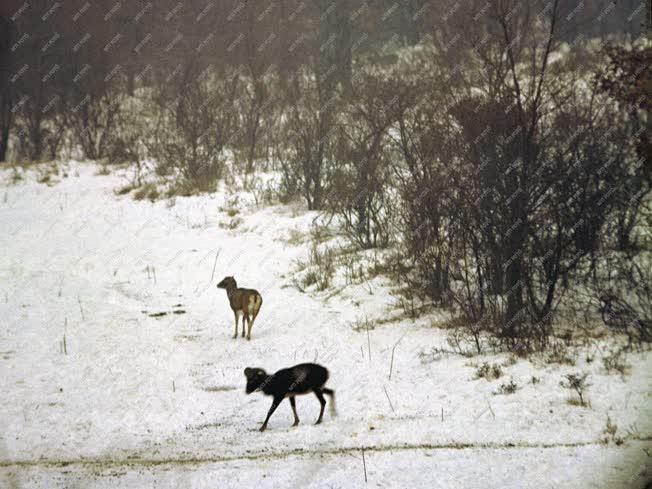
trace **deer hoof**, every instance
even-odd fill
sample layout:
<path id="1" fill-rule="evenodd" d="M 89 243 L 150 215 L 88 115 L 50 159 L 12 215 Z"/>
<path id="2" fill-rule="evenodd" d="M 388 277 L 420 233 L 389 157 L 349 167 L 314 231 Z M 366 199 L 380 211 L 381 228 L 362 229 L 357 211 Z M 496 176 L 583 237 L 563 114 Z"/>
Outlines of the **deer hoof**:
<path id="1" fill-rule="evenodd" d="M 249 341 L 251 340 L 251 337 L 249 336 L 248 335 L 246 339 Z"/>
<path id="2" fill-rule="evenodd" d="M 237 339 L 237 334 L 236 334 L 231 338 L 236 339 Z"/>
<path id="3" fill-rule="evenodd" d="M 264 432 L 266 429 L 266 425 L 263 425 L 259 430 L 260 432 Z"/>

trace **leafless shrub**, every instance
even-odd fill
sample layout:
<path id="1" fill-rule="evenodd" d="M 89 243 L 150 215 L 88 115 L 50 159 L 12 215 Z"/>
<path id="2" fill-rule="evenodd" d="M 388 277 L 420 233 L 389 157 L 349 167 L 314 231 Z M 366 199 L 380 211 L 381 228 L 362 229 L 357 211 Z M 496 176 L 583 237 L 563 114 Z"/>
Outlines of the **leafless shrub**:
<path id="1" fill-rule="evenodd" d="M 503 374 L 501 366 L 498 364 L 490 364 L 485 362 L 477 368 L 475 374 L 475 378 L 478 379 L 483 378 L 489 381 L 494 380 L 500 378 Z"/>
<path id="2" fill-rule="evenodd" d="M 157 172 L 161 175 L 172 175 L 178 173 L 182 179 L 179 194 L 184 195 L 192 188 L 202 191 L 212 190 L 217 179 L 221 178 L 224 167 L 224 146 L 232 130 L 233 114 L 232 104 L 238 80 L 236 75 L 228 76 L 214 71 L 209 68 L 200 71 L 191 64 L 186 64 L 184 73 L 175 86 L 176 90 L 171 94 L 168 86 L 160 87 L 155 99 L 159 109 L 151 151 L 158 159 Z"/>
<path id="3" fill-rule="evenodd" d="M 618 348 L 613 350 L 607 354 L 602 358 L 604 368 L 609 374 L 616 372 L 621 375 L 625 375 L 629 371 L 630 367 L 626 361 L 626 354 L 622 348 Z"/>
<path id="4" fill-rule="evenodd" d="M 297 71 L 293 76 L 289 87 L 289 91 L 293 104 L 290 108 L 286 123 L 288 147 L 280 150 L 282 154 L 280 161 L 284 166 L 283 170 L 285 191 L 290 194 L 298 185 L 310 210 L 322 209 L 327 199 L 327 174 L 335 161 L 336 139 L 335 112 L 340 100 L 338 91 L 331 77 L 324 75 L 323 68 L 317 60 L 306 69 Z"/>
<path id="5" fill-rule="evenodd" d="M 604 437 L 602 441 L 605 444 L 613 443 L 618 446 L 622 445 L 624 443 L 624 439 L 620 436 L 617 436 L 618 427 L 617 424 L 613 423 L 610 417 L 611 416 L 607 416 L 606 424 L 603 433 Z"/>
<path id="6" fill-rule="evenodd" d="M 338 137 L 339 141 L 338 152 L 339 163 L 333 171 L 331 178 L 331 189 L 327 205 L 330 212 L 340 217 L 344 230 L 351 241 L 363 249 L 386 246 L 391 239 L 393 214 L 390 180 L 391 173 L 388 129 L 392 121 L 388 109 L 387 102 L 392 100 L 391 84 L 383 81 L 381 77 L 361 73 L 356 79 L 353 95 L 339 119 Z"/>
<path id="7" fill-rule="evenodd" d="M 219 227 L 224 229 L 233 230 L 239 227 L 244 221 L 241 217 L 233 217 L 233 218 L 223 221 L 219 223 Z"/>
<path id="8" fill-rule="evenodd" d="M 652 342 L 652 318 L 640 317 L 644 311 L 642 308 L 640 313 L 625 300 L 614 293 L 604 293 L 600 298 L 600 313 L 605 324 L 613 331 L 627 335 L 628 339 L 628 348 L 632 348 L 633 343 L 639 344 Z M 640 284 L 642 288 L 650 287 L 649 283 L 645 285 L 632 279 L 629 284 Z M 646 290 L 645 295 L 652 297 L 652 293 Z"/>
<path id="9" fill-rule="evenodd" d="M 506 383 L 501 384 L 498 389 L 494 394 L 495 395 L 505 395 L 514 394 L 518 389 L 518 385 L 512 380 L 514 379 L 510 379 L 510 381 Z"/>
<path id="10" fill-rule="evenodd" d="M 369 330 L 375 330 L 375 322 L 371 320 L 366 316 L 360 316 L 356 317 L 355 321 L 351 324 L 352 329 L 356 332 L 365 332 Z"/>
<path id="11" fill-rule="evenodd" d="M 366 275 L 365 270 L 358 257 L 354 251 L 346 251 L 340 255 L 340 262 L 343 268 L 344 276 L 346 284 L 351 284 L 364 279 Z"/>
<path id="12" fill-rule="evenodd" d="M 579 373 L 574 373 L 565 375 L 565 380 L 560 381 L 560 385 L 564 388 L 574 391 L 577 395 L 579 400 L 579 405 L 586 406 L 586 403 L 584 397 L 586 389 L 591 386 L 587 381 L 588 374 L 586 373 L 583 374 Z M 568 401 L 572 404 L 575 401 L 572 399 Z"/>
<path id="13" fill-rule="evenodd" d="M 472 21 L 486 2 L 478 0 L 458 7 L 449 20 L 438 25 L 444 34 L 434 42 L 462 35 L 455 51 L 439 44 L 432 63 L 413 77 L 408 69 L 396 83 L 396 102 L 390 110 L 396 122 L 393 128 L 397 183 L 402 198 L 403 240 L 411 262 L 405 260 L 422 281 L 425 294 L 434 302 L 456 307 L 472 325 L 484 324 L 484 332 L 498 336 L 506 349 L 523 354 L 548 348 L 557 309 L 570 301 L 568 292 L 591 282 L 610 242 L 611 223 L 620 220 L 626 195 L 645 195 L 648 187 L 632 141 L 638 126 L 628 119 L 622 107 L 603 93 L 597 82 L 587 83 L 593 73 L 586 66 L 599 66 L 599 54 L 579 47 L 556 63 L 549 62 L 559 46 L 559 2 L 553 2 L 543 16 L 532 15 L 531 6 L 513 10 L 492 4 L 483 24 Z M 629 226 L 639 220 L 638 205 L 628 206 L 626 220 Z M 494 52 L 506 53 L 505 63 L 495 63 Z M 476 77 L 497 81 L 479 88 Z M 525 37 L 514 34 L 525 29 L 532 35 Z M 477 35 L 466 35 L 477 27 Z"/>
<path id="14" fill-rule="evenodd" d="M 551 341 L 548 348 L 544 354 L 544 358 L 547 363 L 561 364 L 574 366 L 576 362 L 574 355 L 569 350 L 569 348 L 565 342 L 557 340 L 555 341 Z"/>
<path id="15" fill-rule="evenodd" d="M 335 266 L 334 253 L 330 248 L 326 248 L 321 252 L 316 242 L 312 242 L 307 262 L 298 264 L 300 267 L 306 270 L 301 280 L 301 289 L 315 285 L 318 291 L 326 290 L 330 285 L 335 272 Z"/>
<path id="16" fill-rule="evenodd" d="M 154 183 L 147 183 L 139 188 L 135 193 L 134 191 L 133 198 L 136 200 L 142 200 L 147 198 L 151 201 L 155 201 L 160 195 L 159 191 L 157 187 Z"/>
<path id="17" fill-rule="evenodd" d="M 117 91 L 112 91 L 109 86 L 103 86 L 102 82 L 98 80 L 96 86 L 88 93 L 87 97 L 68 114 L 76 137 L 86 157 L 90 159 L 99 159 L 109 156 L 116 156 L 115 152 L 121 147 L 116 138 L 122 114 L 122 96 Z"/>

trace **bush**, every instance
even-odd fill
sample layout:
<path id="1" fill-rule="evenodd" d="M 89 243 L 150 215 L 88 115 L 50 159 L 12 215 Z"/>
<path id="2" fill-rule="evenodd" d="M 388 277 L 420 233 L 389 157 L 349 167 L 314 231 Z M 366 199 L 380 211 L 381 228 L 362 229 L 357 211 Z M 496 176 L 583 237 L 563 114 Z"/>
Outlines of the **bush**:
<path id="1" fill-rule="evenodd" d="M 573 366 L 577 362 L 570 352 L 567 344 L 563 341 L 553 341 L 549 343 L 547 352 L 545 354 L 545 359 L 546 363 L 552 363 L 568 365 Z"/>
<path id="2" fill-rule="evenodd" d="M 320 251 L 317 243 L 313 241 L 310 249 L 307 263 L 299 263 L 299 267 L 304 270 L 304 274 L 300 281 L 298 289 L 302 290 L 315 284 L 317 291 L 322 291 L 327 289 L 330 285 L 335 272 L 335 265 L 334 254 L 332 250 L 327 247 L 324 251 Z"/>
<path id="3" fill-rule="evenodd" d="M 478 379 L 483 378 L 489 381 L 494 380 L 500 378 L 503 374 L 501 366 L 498 364 L 490 364 L 486 362 L 478 367 L 475 373 L 475 378 Z"/>
<path id="4" fill-rule="evenodd" d="M 146 198 L 154 202 L 160 195 L 158 189 L 156 185 L 152 183 L 148 183 L 139 188 L 134 194 L 133 196 L 135 200 L 142 200 Z"/>
<path id="5" fill-rule="evenodd" d="M 375 323 L 367 318 L 366 316 L 358 316 L 352 324 L 352 329 L 356 332 L 361 332 L 375 329 Z"/>
<path id="6" fill-rule="evenodd" d="M 179 174 L 183 180 L 181 193 L 189 193 L 189 188 L 201 191 L 213 191 L 216 182 L 222 175 L 224 167 L 224 146 L 232 130 L 233 116 L 232 105 L 236 84 L 218 75 L 208 68 L 199 74 L 188 65 L 185 75 L 177 84 L 173 100 L 168 92 L 168 87 L 161 87 L 156 98 L 158 106 L 158 119 L 154 141 L 149 149 L 158 160 L 157 173 L 164 175 Z"/>
<path id="7" fill-rule="evenodd" d="M 565 375 L 565 380 L 560 381 L 560 385 L 565 388 L 574 391 L 577 395 L 579 399 L 579 405 L 586 406 L 584 396 L 586 389 L 591 386 L 587 382 L 588 373 L 581 374 L 577 373 Z M 572 399 L 568 401 L 572 404 L 576 404 L 576 401 Z"/>
<path id="8" fill-rule="evenodd" d="M 354 87 L 355 93 L 339 120 L 338 144 L 338 164 L 331 177 L 331 189 L 327 205 L 330 212 L 340 217 L 343 228 L 349 239 L 363 249 L 387 246 L 390 240 L 394 214 L 390 182 L 391 170 L 391 153 L 389 149 L 390 138 L 388 132 L 392 119 L 388 116 L 386 104 L 391 98 L 391 88 L 379 77 L 365 75 L 357 77 L 357 82 Z"/>
<path id="9" fill-rule="evenodd" d="M 612 422 L 610 416 L 607 416 L 606 425 L 602 433 L 606 436 L 602 439 L 604 444 L 608 444 L 611 442 L 618 446 L 622 445 L 624 443 L 624 439 L 621 437 L 616 435 L 618 428 L 616 424 Z"/>
<path id="10" fill-rule="evenodd" d="M 556 50 L 555 18 L 560 15 L 555 6 L 544 16 L 532 15 L 531 5 L 517 11 L 496 11 L 496 16 L 481 23 L 472 21 L 483 3 L 478 0 L 461 5 L 454 13 L 455 22 L 442 22 L 441 29 L 446 34 L 484 38 L 472 49 L 438 50 L 431 61 L 425 60 L 415 74 L 407 70 L 396 82 L 396 101 L 390 109 L 396 122 L 392 129 L 398 189 L 401 195 L 402 243 L 426 294 L 436 303 L 457 308 L 471 325 L 484 322 L 486 331 L 496 335 L 507 349 L 524 353 L 547 348 L 558 312 L 576 300 L 571 292 L 598 280 L 604 286 L 604 259 L 613 244 L 612 235 L 636 228 L 641 219 L 639 209 L 650 186 L 634 143 L 639 126 L 630 119 L 626 105 L 615 102 L 600 89 L 587 65 L 600 66 L 599 53 L 578 46 L 554 63 L 546 61 Z M 511 50 L 511 33 L 525 30 L 533 35 L 518 39 L 519 50 Z M 642 339 L 652 323 L 640 315 L 635 325 Z M 493 53 L 509 51 L 513 57 L 508 64 L 494 63 Z M 480 77 L 496 80 L 495 84 L 477 85 Z M 542 42 L 555 47 L 542 52 L 536 48 Z M 632 195 L 638 198 L 630 205 L 625 205 Z"/>
<path id="11" fill-rule="evenodd" d="M 630 367 L 626 362 L 626 355 L 622 349 L 616 349 L 606 355 L 602 359 L 604 368 L 608 373 L 612 373 L 617 372 L 622 375 L 625 375 L 628 371 Z"/>
<path id="12" fill-rule="evenodd" d="M 513 394 L 518 390 L 518 386 L 517 385 L 513 380 L 512 378 L 508 383 L 505 383 L 501 384 L 497 391 L 493 394 L 498 395 L 506 395 Z"/>
<path id="13" fill-rule="evenodd" d="M 340 102 L 339 92 L 330 77 L 323 77 L 320 64 L 315 60 L 316 65 L 307 70 L 300 70 L 294 74 L 290 87 L 290 97 L 296 102 L 290 108 L 284 123 L 284 130 L 288 143 L 288 147 L 284 146 L 278 150 L 283 155 L 279 158 L 283 166 L 282 188 L 289 194 L 298 186 L 310 210 L 322 209 L 327 199 L 328 174 L 336 160 L 336 127 L 335 118 L 336 108 Z"/>

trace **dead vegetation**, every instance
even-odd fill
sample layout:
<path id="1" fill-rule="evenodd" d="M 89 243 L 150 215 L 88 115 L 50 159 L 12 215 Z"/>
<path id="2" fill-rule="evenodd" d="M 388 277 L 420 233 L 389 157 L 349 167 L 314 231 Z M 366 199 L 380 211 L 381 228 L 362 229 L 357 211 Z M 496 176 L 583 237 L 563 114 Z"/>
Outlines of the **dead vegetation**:
<path id="1" fill-rule="evenodd" d="M 160 193 L 156 184 L 152 183 L 146 183 L 141 187 L 136 190 L 133 195 L 135 200 L 142 200 L 147 199 L 152 202 L 156 201 L 159 197 Z"/>
<path id="2" fill-rule="evenodd" d="M 503 374 L 502 367 L 498 364 L 490 364 L 486 362 L 477 367 L 475 374 L 475 379 L 484 379 L 488 381 L 494 380 L 500 378 Z"/>
<path id="3" fill-rule="evenodd" d="M 586 401 L 585 394 L 590 385 L 587 381 L 588 373 L 573 373 L 571 374 L 566 374 L 560 384 L 564 388 L 574 392 L 577 397 L 572 397 L 568 399 L 568 403 L 572 405 L 576 405 L 584 407 L 586 406 L 590 406 Z"/>

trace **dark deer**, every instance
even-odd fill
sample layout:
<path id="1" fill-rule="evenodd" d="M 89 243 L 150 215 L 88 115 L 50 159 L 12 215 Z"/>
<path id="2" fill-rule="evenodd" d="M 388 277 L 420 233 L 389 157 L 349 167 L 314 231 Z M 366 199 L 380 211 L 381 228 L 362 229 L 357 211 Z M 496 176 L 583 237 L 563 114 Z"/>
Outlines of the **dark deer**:
<path id="1" fill-rule="evenodd" d="M 242 337 L 245 337 L 245 326 L 248 322 L 247 340 L 251 340 L 251 332 L 254 321 L 258 314 L 262 303 L 262 298 L 258 291 L 252 289 L 238 288 L 235 278 L 231 276 L 224 278 L 221 282 L 217 284 L 217 288 L 221 288 L 226 289 L 227 296 L 229 300 L 230 306 L 234 313 L 235 319 L 235 330 L 233 338 L 237 338 L 238 328 L 238 315 L 242 313 Z"/>
<path id="2" fill-rule="evenodd" d="M 260 431 L 264 431 L 271 416 L 284 398 L 288 397 L 295 417 L 293 427 L 298 425 L 300 421 L 296 409 L 295 396 L 312 393 L 316 395 L 321 405 L 320 414 L 315 424 L 320 424 L 322 420 L 326 401 L 323 394 L 327 394 L 330 398 L 330 410 L 332 417 L 336 413 L 334 401 L 334 391 L 324 387 L 329 375 L 328 370 L 322 366 L 312 363 L 306 363 L 280 370 L 272 375 L 268 375 L 265 370 L 258 368 L 245 368 L 244 373 L 247 379 L 246 393 L 249 394 L 257 390 L 261 390 L 264 394 L 273 396 L 273 401 Z"/>

